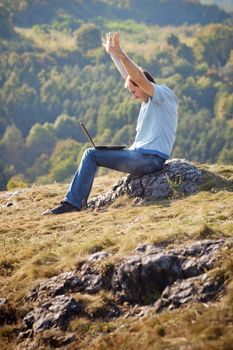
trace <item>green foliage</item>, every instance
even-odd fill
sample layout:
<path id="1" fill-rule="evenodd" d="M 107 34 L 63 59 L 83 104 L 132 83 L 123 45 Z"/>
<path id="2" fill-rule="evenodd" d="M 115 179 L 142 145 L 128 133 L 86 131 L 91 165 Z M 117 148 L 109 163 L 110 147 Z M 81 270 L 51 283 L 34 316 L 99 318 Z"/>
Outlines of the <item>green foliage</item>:
<path id="1" fill-rule="evenodd" d="M 201 52 L 203 59 L 207 62 L 210 67 L 217 67 L 224 66 L 227 62 L 229 58 L 233 45 L 233 26 L 224 26 L 220 24 L 214 24 L 208 26 L 205 31 L 201 35 L 199 39 L 199 43 L 201 44 Z"/>
<path id="2" fill-rule="evenodd" d="M 26 139 L 26 146 L 29 151 L 30 149 L 30 156 L 34 158 L 34 159 L 38 157 L 43 153 L 50 154 L 55 144 L 56 140 L 53 130 L 47 125 L 43 125 L 43 126 L 37 123 L 31 128 L 31 129 Z"/>
<path id="3" fill-rule="evenodd" d="M 82 131 L 79 124 L 79 120 L 75 117 L 71 117 L 65 114 L 61 114 L 63 115 L 58 116 L 54 124 L 54 130 L 57 138 L 60 139 L 67 139 L 71 138 L 78 141 L 83 142 L 85 139 Z"/>
<path id="4" fill-rule="evenodd" d="M 26 177 L 31 181 L 29 182 L 34 182 L 38 177 L 43 176 L 43 175 L 48 173 L 51 165 L 50 159 L 48 155 L 46 154 L 41 154 L 35 161 L 32 167 L 27 168 L 26 175 Z"/>
<path id="5" fill-rule="evenodd" d="M 116 145 L 121 144 L 129 145 L 133 143 L 134 138 L 135 134 L 133 129 L 132 126 L 133 125 L 125 125 L 119 130 L 118 130 L 113 138 L 112 143 Z"/>
<path id="6" fill-rule="evenodd" d="M 84 22 L 84 21 L 80 19 L 76 19 L 74 16 L 66 14 L 61 14 L 54 20 L 51 23 L 47 24 L 37 24 L 32 27 L 33 31 L 38 34 L 46 33 L 50 33 L 50 31 L 54 31 L 67 32 L 71 33 L 79 28 Z"/>
<path id="7" fill-rule="evenodd" d="M 2 4 L 0 2 L 0 37 L 7 39 L 9 39 L 13 36 L 14 32 L 14 30 L 12 22 L 12 18 L 10 10 Z"/>
<path id="8" fill-rule="evenodd" d="M 224 148 L 220 153 L 219 158 L 218 156 L 218 161 L 219 163 L 232 164 L 233 162 L 233 149 Z"/>
<path id="9" fill-rule="evenodd" d="M 49 177 L 52 181 L 56 181 L 60 182 L 65 180 L 69 177 L 72 176 L 78 165 L 77 163 L 77 159 L 79 155 L 81 146 L 78 142 L 70 139 L 62 140 L 57 143 L 53 153 L 50 160 L 51 161 L 51 165 L 49 173 Z"/>
<path id="10" fill-rule="evenodd" d="M 140 0 L 119 0 L 115 1 L 109 0 L 96 0 L 92 1 L 74 0 L 72 2 L 64 0 L 55 1 L 45 0 L 41 1 L 35 0 L 5 0 L 5 2 L 14 14 L 15 21 L 23 26 L 31 26 L 35 24 L 48 23 L 58 21 L 60 13 L 80 19 L 86 22 L 98 18 L 102 16 L 108 19 L 123 20 L 129 20 L 133 19 L 137 22 L 143 21 L 154 25 L 180 25 L 186 23 L 190 24 L 197 23 L 206 24 L 216 22 L 221 22 L 230 17 L 228 14 L 216 6 L 210 6 L 202 5 L 199 1 L 183 0 L 158 0 L 148 1 L 146 4 Z"/>
<path id="11" fill-rule="evenodd" d="M 223 93 L 224 94 L 219 94 L 215 104 L 215 114 L 217 118 L 219 118 L 227 120 L 232 120 L 233 118 L 233 94 Z"/>
<path id="12" fill-rule="evenodd" d="M 25 119 L 25 115 L 32 115 L 32 121 L 34 118 L 34 111 L 36 107 L 37 94 L 34 88 L 28 85 L 23 83 L 20 87 L 16 85 L 20 84 L 19 76 L 15 76 L 15 81 L 14 78 L 11 81 L 12 75 L 6 82 L 4 90 L 2 92 L 2 98 L 3 108 L 4 112 L 11 116 L 11 119 L 14 124 L 22 130 L 28 130 L 28 123 Z M 11 74 L 14 75 L 14 73 Z"/>
<path id="13" fill-rule="evenodd" d="M 49 175 L 52 180 L 54 181 L 61 182 L 65 180 L 71 176 L 73 174 L 77 167 L 73 161 L 73 160 L 68 158 L 59 162 L 59 163 L 54 165 L 50 171 Z"/>
<path id="14" fill-rule="evenodd" d="M 13 126 L 8 126 L 4 134 L 0 144 L 2 149 L 3 159 L 7 165 L 8 164 L 13 165 L 16 170 L 16 171 L 20 171 L 23 169 L 24 161 L 24 153 L 25 151 L 24 140 L 20 131 L 15 125 L 11 125 Z"/>
<path id="15" fill-rule="evenodd" d="M 178 46 L 180 42 L 179 43 L 179 38 L 173 34 L 172 34 L 167 38 L 167 42 L 169 46 L 170 45 L 174 47 L 174 48 L 178 47 Z"/>
<path id="16" fill-rule="evenodd" d="M 83 20 L 75 18 L 76 17 L 66 14 L 61 14 L 56 20 L 51 23 L 51 28 L 55 30 L 62 31 L 73 31 L 78 29 L 84 22 Z"/>
<path id="17" fill-rule="evenodd" d="M 202 3 L 207 4 L 215 4 L 223 8 L 227 11 L 232 11 L 233 9 L 233 4 L 232 0 L 201 0 Z"/>
<path id="18" fill-rule="evenodd" d="M 87 143 L 79 124 L 83 120 L 97 143 L 110 143 L 131 145 L 134 139 L 137 118 L 140 105 L 132 100 L 111 60 L 100 45 L 100 33 L 111 30 L 120 30 L 123 46 L 136 63 L 150 71 L 158 83 L 165 83 L 175 91 L 180 100 L 178 136 L 173 155 L 204 162 L 229 162 L 232 158 L 232 141 L 233 90 L 232 81 L 233 73 L 232 28 L 227 24 L 213 24 L 205 26 L 159 27 L 136 21 L 136 17 L 122 21 L 105 17 L 96 17 L 93 24 L 72 14 L 58 12 L 46 21 L 37 23 L 31 29 L 20 30 L 20 34 L 9 41 L 0 39 L 1 51 L 0 78 L 0 131 L 2 138 L 0 145 L 1 167 L 0 187 L 4 189 L 7 182 L 13 175 L 23 173 L 27 181 L 44 183 L 54 181 L 63 181 L 73 175 Z M 42 9 L 46 4 L 49 11 L 55 8 L 52 4 L 45 1 L 44 5 L 32 1 L 14 5 L 18 14 L 33 8 Z M 58 49 L 51 51 L 37 46 L 39 41 L 33 42 L 36 33 L 40 33 L 37 37 Z M 59 46 L 55 33 L 70 40 L 73 46 Z M 127 19 L 127 10 L 131 5 L 130 1 L 124 8 Z M 14 18 L 18 16 L 10 6 Z M 161 9 L 159 0 L 156 6 Z M 119 14 L 123 7 L 118 6 Z M 137 11 L 142 8 L 139 3 Z M 67 139 L 69 144 L 63 144 Z M 150 9 L 149 3 L 146 11 Z"/>
<path id="19" fill-rule="evenodd" d="M 76 36 L 77 45 L 80 50 L 84 52 L 95 49 L 101 45 L 101 35 L 99 30 L 95 24 L 91 23 L 86 23 L 81 26 L 78 30 L 74 32 L 75 38 Z"/>
<path id="20" fill-rule="evenodd" d="M 24 179 L 23 175 L 16 175 L 11 178 L 10 179 L 7 184 L 7 190 L 9 191 L 16 188 L 25 188 L 29 186 L 28 182 Z"/>

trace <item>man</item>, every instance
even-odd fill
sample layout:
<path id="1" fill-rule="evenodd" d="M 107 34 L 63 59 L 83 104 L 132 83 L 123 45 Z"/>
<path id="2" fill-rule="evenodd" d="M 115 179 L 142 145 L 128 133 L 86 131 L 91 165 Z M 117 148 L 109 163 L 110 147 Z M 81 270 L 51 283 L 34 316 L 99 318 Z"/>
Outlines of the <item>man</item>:
<path id="1" fill-rule="evenodd" d="M 81 210 L 84 202 L 88 199 L 92 186 L 97 167 L 100 166 L 136 175 L 143 175 L 155 172 L 161 170 L 165 161 L 170 155 L 175 141 L 178 118 L 178 101 L 174 93 L 165 85 L 160 85 L 156 84 L 150 74 L 139 67 L 130 59 L 120 46 L 118 33 L 108 33 L 103 40 L 103 45 L 113 60 L 117 68 L 125 80 L 125 85 L 131 93 L 133 99 L 140 100 L 142 103 L 138 118 L 136 132 L 136 137 L 133 144 L 130 148 L 121 150 L 100 150 L 92 148 L 87 149 L 84 153 L 79 167 L 70 185 L 64 200 L 58 207 L 46 211 L 43 215 L 54 214 L 59 214 Z"/>

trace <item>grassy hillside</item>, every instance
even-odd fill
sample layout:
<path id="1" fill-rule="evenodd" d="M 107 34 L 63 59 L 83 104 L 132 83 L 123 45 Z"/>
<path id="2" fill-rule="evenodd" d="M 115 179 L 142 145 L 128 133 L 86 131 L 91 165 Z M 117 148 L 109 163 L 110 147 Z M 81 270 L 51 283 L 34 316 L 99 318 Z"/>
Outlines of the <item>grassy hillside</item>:
<path id="1" fill-rule="evenodd" d="M 16 350 L 17 335 L 22 323 L 23 316 L 30 310 L 31 306 L 23 297 L 40 281 L 63 271 L 68 271 L 77 266 L 92 253 L 103 250 L 114 253 L 110 263 L 128 254 L 141 243 L 168 243 L 172 246 L 179 246 L 179 244 L 208 238 L 215 239 L 232 237 L 233 227 L 233 186 L 233 166 L 201 165 L 202 168 L 218 174 L 226 178 L 229 184 L 223 187 L 222 183 L 204 183 L 201 191 L 191 196 L 178 199 L 172 198 L 152 203 L 144 206 L 134 206 L 131 199 L 124 197 L 120 198 L 110 207 L 97 211 L 87 211 L 62 215 L 57 217 L 44 217 L 40 214 L 46 209 L 58 203 L 66 192 L 67 185 L 56 184 L 44 186 L 36 186 L 0 193 L 0 297 L 7 297 L 16 310 L 17 322 L 0 328 L 0 349 L 5 350 Z M 232 280 L 233 270 L 232 250 L 221 252 L 217 266 L 212 273 L 217 275 L 221 274 L 225 276 L 226 282 L 225 291 L 219 301 L 207 304 L 196 304 L 173 311 L 166 311 L 159 315 L 149 316 L 143 321 L 136 317 L 120 317 L 110 322 L 81 318 L 73 320 L 69 327 L 69 331 L 74 332 L 76 341 L 63 349 L 71 350 L 78 349 L 133 349 L 139 345 L 142 350 L 154 349 L 158 350 L 167 349 L 229 350 L 232 344 L 233 290 Z M 108 176 L 101 176 L 96 178 L 92 195 L 106 192 L 119 177 L 119 173 L 113 172 Z M 100 308 L 104 299 L 110 297 L 102 293 L 92 296 L 83 296 L 90 304 L 90 309 Z M 48 349 L 52 348 L 46 343 L 46 336 L 51 337 L 52 333 L 48 331 L 42 340 L 40 349 Z"/>

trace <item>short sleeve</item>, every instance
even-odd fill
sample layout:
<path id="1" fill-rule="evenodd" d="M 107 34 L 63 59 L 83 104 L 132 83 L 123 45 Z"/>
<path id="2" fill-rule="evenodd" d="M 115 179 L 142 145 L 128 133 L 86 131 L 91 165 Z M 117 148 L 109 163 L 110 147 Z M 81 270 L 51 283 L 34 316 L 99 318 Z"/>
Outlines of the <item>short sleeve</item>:
<path id="1" fill-rule="evenodd" d="M 153 102 L 158 105 L 159 105 L 168 100 L 178 103 L 178 100 L 176 96 L 172 90 L 168 88 L 165 84 L 162 85 L 154 84 L 154 94 L 152 97 L 152 102 Z"/>

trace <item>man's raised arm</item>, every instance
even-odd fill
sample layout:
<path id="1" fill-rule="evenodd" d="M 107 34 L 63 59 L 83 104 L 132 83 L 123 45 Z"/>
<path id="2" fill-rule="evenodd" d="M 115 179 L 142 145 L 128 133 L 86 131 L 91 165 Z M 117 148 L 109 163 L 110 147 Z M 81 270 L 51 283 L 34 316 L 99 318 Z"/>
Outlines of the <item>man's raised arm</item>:
<path id="1" fill-rule="evenodd" d="M 108 53 L 118 59 L 123 67 L 126 73 L 126 78 L 129 76 L 131 80 L 137 84 L 144 92 L 150 96 L 153 96 L 154 92 L 154 84 L 147 79 L 143 72 L 138 65 L 133 62 L 122 49 L 119 43 L 118 33 L 114 33 L 112 36 L 112 33 L 107 33 L 109 34 L 106 34 L 105 48 Z"/>
<path id="2" fill-rule="evenodd" d="M 112 52 L 110 44 L 111 37 L 111 33 L 107 33 L 105 37 L 102 38 L 102 43 L 106 50 L 106 51 L 111 57 L 116 67 L 120 73 L 124 80 L 126 80 L 128 76 L 128 74 L 123 64 L 119 58 Z"/>

